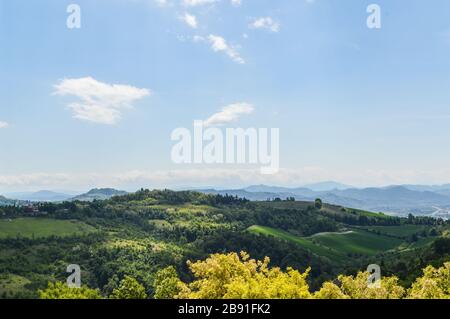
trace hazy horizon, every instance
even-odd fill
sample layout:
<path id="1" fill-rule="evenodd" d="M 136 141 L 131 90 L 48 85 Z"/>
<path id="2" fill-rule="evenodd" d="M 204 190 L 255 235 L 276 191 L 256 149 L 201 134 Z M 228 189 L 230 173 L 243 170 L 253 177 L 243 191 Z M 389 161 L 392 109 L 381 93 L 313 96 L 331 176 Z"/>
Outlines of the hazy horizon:
<path id="1" fill-rule="evenodd" d="M 189 186 L 174 186 L 170 187 L 166 186 L 157 186 L 153 187 L 143 186 L 132 187 L 92 186 L 81 189 L 69 189 L 47 188 L 30 188 L 18 189 L 14 191 L 8 191 L 0 192 L 0 196 L 4 196 L 7 197 L 13 195 L 37 193 L 38 192 L 51 192 L 74 196 L 82 194 L 94 189 L 99 189 L 112 188 L 120 191 L 135 192 L 141 189 L 170 189 L 175 191 L 192 190 L 205 190 L 212 189 L 220 191 L 223 190 L 234 190 L 245 189 L 254 186 L 278 187 L 291 189 L 298 188 L 315 188 L 311 186 L 318 186 L 324 184 L 333 183 L 340 184 L 346 188 L 350 189 L 380 188 L 413 186 L 436 187 L 450 185 L 450 183 L 436 184 L 397 184 L 375 185 L 356 186 L 342 183 L 335 181 L 321 181 L 319 182 L 309 183 L 294 185 L 268 184 L 246 184 L 225 186 L 217 185 Z M 331 190 L 335 188 L 329 187 L 327 188 Z"/>

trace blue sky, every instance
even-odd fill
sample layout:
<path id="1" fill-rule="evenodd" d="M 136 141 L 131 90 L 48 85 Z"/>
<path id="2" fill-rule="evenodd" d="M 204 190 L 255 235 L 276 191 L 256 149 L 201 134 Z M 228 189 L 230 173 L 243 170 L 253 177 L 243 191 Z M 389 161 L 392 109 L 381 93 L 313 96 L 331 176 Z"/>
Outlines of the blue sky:
<path id="1" fill-rule="evenodd" d="M 83 190 L 93 187 L 113 186 L 132 190 L 139 187 L 234 186 L 263 183 L 293 186 L 327 180 L 335 180 L 359 186 L 411 183 L 450 183 L 450 125 L 450 3 L 445 0 L 379 1 L 297 0 L 241 0 L 240 6 L 230 0 L 206 1 L 165 0 L 88 0 L 56 1 L 0 0 L 0 192 L 45 189 Z M 241 114 L 229 125 L 239 127 L 280 128 L 280 172 L 273 176 L 263 176 L 252 166 L 175 165 L 171 160 L 171 132 L 178 127 L 191 128 L 194 120 L 206 120 L 226 106 L 238 103 L 252 104 L 252 114 Z M 83 100 L 83 89 L 104 93 L 93 93 L 102 110 L 118 112 L 113 118 L 89 110 L 89 114 L 80 115 L 91 96 Z M 67 29 L 67 5 L 77 3 L 81 9 L 81 29 Z M 367 5 L 377 3 L 381 9 L 381 29 L 367 29 Z"/>

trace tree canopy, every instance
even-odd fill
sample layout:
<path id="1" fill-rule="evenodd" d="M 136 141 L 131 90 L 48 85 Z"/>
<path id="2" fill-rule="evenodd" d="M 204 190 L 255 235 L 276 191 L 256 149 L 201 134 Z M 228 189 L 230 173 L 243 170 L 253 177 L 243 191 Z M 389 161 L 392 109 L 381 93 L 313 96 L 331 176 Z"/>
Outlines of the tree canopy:
<path id="1" fill-rule="evenodd" d="M 144 286 L 140 284 L 137 280 L 127 275 L 126 275 L 120 283 L 119 287 L 113 290 L 112 295 L 109 297 L 112 299 L 147 299 L 148 297 Z"/>
<path id="2" fill-rule="evenodd" d="M 246 299 L 262 298 L 285 299 L 301 299 L 311 297 L 306 280 L 309 270 L 309 268 L 304 274 L 289 267 L 285 273 L 279 267 L 271 268 L 268 265 L 270 260 L 267 256 L 262 262 L 251 258 L 246 252 L 239 253 L 217 254 L 212 255 L 204 261 L 199 261 L 195 263 L 187 262 L 196 279 L 188 284 L 180 283 L 181 292 L 175 298 L 198 299 L 233 299 L 237 298 Z"/>
<path id="3" fill-rule="evenodd" d="M 253 259 L 245 252 L 240 253 L 218 254 L 212 255 L 204 261 L 188 262 L 188 266 L 195 278 L 191 283 L 184 283 L 177 276 L 173 268 L 163 270 L 155 282 L 158 297 L 169 298 L 196 299 L 344 299 L 397 299 L 408 298 L 431 299 L 445 299 L 450 298 L 450 263 L 445 263 L 440 269 L 429 266 L 423 270 L 423 277 L 417 278 L 411 288 L 407 290 L 399 284 L 398 278 L 394 276 L 381 278 L 379 286 L 372 286 L 368 284 L 369 272 L 359 272 L 354 276 L 339 275 L 335 282 L 326 281 L 318 292 L 312 293 L 307 282 L 307 277 L 310 272 L 309 268 L 303 273 L 288 267 L 285 272 L 278 267 L 270 268 L 269 264 L 270 260 L 267 256 L 263 261 Z"/>
<path id="4" fill-rule="evenodd" d="M 68 287 L 65 283 L 61 282 L 57 282 L 53 283 L 49 282 L 47 288 L 43 290 L 39 290 L 39 297 L 42 299 L 101 299 L 102 297 L 99 290 L 95 289 L 91 289 L 87 287 L 75 288 Z"/>

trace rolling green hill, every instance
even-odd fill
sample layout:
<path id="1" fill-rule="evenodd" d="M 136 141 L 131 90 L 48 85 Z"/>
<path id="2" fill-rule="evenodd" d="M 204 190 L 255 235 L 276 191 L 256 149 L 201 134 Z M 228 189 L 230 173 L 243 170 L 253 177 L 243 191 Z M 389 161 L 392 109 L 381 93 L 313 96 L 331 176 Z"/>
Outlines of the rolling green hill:
<path id="1" fill-rule="evenodd" d="M 304 269 L 311 267 L 310 284 L 313 289 L 343 273 L 353 273 L 366 267 L 370 263 L 386 262 L 383 271 L 399 275 L 406 285 L 411 283 L 410 270 L 420 271 L 424 265 L 448 260 L 446 237 L 449 233 L 450 223 L 425 217 L 402 218 L 326 204 L 316 207 L 314 202 L 278 201 L 253 202 L 232 196 L 210 195 L 190 191 L 178 192 L 167 190 L 143 190 L 104 200 L 33 204 L 35 210 L 46 213 L 44 217 L 30 217 L 29 207 L 13 206 L 0 207 L 0 275 L 0 297 L 37 297 L 37 289 L 43 289 L 49 281 L 66 279 L 66 267 L 70 264 L 79 264 L 83 270 L 83 282 L 105 294 L 109 293 L 126 274 L 140 280 L 151 296 L 153 292 L 153 280 L 157 270 L 173 265 L 184 278 L 189 278 L 185 262 L 205 259 L 209 254 L 246 251 L 254 258 L 262 259 L 269 255 L 273 267 Z M 445 240 L 437 246 L 434 245 L 439 238 Z"/>
<path id="2" fill-rule="evenodd" d="M 379 233 L 384 235 L 400 237 L 405 237 L 425 231 L 429 228 L 428 227 L 421 225 L 403 225 L 399 226 L 372 226 L 360 227 L 367 230 L 373 232 Z"/>
<path id="3" fill-rule="evenodd" d="M 349 254 L 359 254 L 368 256 L 393 249 L 399 246 L 403 241 L 399 239 L 375 234 L 363 230 L 355 229 L 343 232 L 333 232 L 319 233 L 309 237 L 299 237 L 282 230 L 256 225 L 247 228 L 249 232 L 275 237 L 284 240 L 290 241 L 300 245 L 317 255 L 324 256 L 338 262 L 344 259 L 348 259 Z"/>
<path id="4" fill-rule="evenodd" d="M 265 235 L 292 242 L 298 244 L 317 255 L 326 257 L 330 259 L 335 261 L 339 261 L 341 257 L 343 257 L 341 252 L 337 250 L 324 246 L 315 244 L 314 242 L 306 238 L 301 237 L 293 235 L 285 231 L 268 227 L 261 226 L 257 225 L 253 225 L 246 230 L 252 233 Z"/>
<path id="5" fill-rule="evenodd" d="M 310 240 L 324 246 L 338 251 L 343 254 L 355 254 L 372 255 L 393 249 L 400 245 L 402 241 L 396 238 L 387 237 L 382 235 L 377 235 L 366 231 L 355 229 L 354 229 L 341 233 L 332 233 L 318 234 L 308 238 Z"/>
<path id="6" fill-rule="evenodd" d="M 25 237 L 29 238 L 33 237 L 38 238 L 53 236 L 60 236 L 58 237 L 86 234 L 95 231 L 95 228 L 79 221 L 71 220 L 59 220 L 44 218 L 19 218 L 15 219 L 0 219 L 0 238 L 6 238 Z"/>

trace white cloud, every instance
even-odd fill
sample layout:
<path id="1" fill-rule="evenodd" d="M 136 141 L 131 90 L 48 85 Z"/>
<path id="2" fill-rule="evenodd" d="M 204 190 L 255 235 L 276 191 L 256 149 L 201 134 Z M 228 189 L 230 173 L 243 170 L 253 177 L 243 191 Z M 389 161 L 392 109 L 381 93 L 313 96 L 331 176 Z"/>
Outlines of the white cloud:
<path id="1" fill-rule="evenodd" d="M 193 38 L 193 41 L 197 43 L 197 42 L 201 42 L 205 40 L 205 38 L 201 36 L 197 35 L 196 34 Z"/>
<path id="2" fill-rule="evenodd" d="M 219 0 L 183 0 L 183 4 L 186 6 L 192 7 L 205 5 L 207 4 L 211 4 L 216 2 Z"/>
<path id="3" fill-rule="evenodd" d="M 242 2 L 242 0 L 231 0 L 231 4 L 236 7 L 237 7 L 241 6 Z"/>
<path id="4" fill-rule="evenodd" d="M 146 96 L 150 95 L 150 90 L 138 88 L 129 85 L 109 84 L 100 82 L 91 77 L 75 79 L 65 79 L 55 86 L 55 90 L 54 94 L 64 96 L 71 95 L 79 98 L 81 101 L 71 103 L 67 106 L 73 111 L 73 117 L 82 120 L 111 125 L 116 123 L 120 120 L 123 109 L 132 108 L 132 103 Z"/>
<path id="5" fill-rule="evenodd" d="M 152 0 L 159 6 L 164 7 L 169 5 L 171 3 L 167 0 Z"/>
<path id="6" fill-rule="evenodd" d="M 196 36 L 193 37 L 194 42 L 199 42 L 206 41 L 211 45 L 211 49 L 215 52 L 222 52 L 226 54 L 228 56 L 234 61 L 240 64 L 244 64 L 245 60 L 241 57 L 234 47 L 228 44 L 226 40 L 222 37 L 217 35 L 210 34 L 208 37 Z"/>
<path id="7" fill-rule="evenodd" d="M 195 16 L 188 13 L 185 13 L 184 16 L 181 17 L 181 20 L 185 22 L 189 27 L 196 29 L 198 26 L 197 18 Z"/>
<path id="8" fill-rule="evenodd" d="M 7 122 L 1 121 L 0 122 L 0 129 L 7 128 L 9 125 Z"/>
<path id="9" fill-rule="evenodd" d="M 175 189 L 185 187 L 221 187 L 230 188 L 241 187 L 256 184 L 263 184 L 298 187 L 300 185 L 328 180 L 334 180 L 359 187 L 410 184 L 438 184 L 447 183 L 450 178 L 450 169 L 426 171 L 406 170 L 356 170 L 352 168 L 348 170 L 331 170 L 320 167 L 307 166 L 293 169 L 280 169 L 277 174 L 269 175 L 262 175 L 259 168 L 222 168 L 204 167 L 167 170 L 135 170 L 107 173 L 82 172 L 78 173 L 37 173 L 14 175 L 0 175 L 0 190 L 9 192 L 45 189 L 82 189 L 86 190 L 96 187 L 111 187 L 133 191 L 142 187 L 155 188 L 171 188 Z"/>
<path id="10" fill-rule="evenodd" d="M 272 19 L 271 17 L 260 17 L 262 18 L 257 18 L 253 20 L 249 27 L 253 29 L 266 29 L 272 32 L 279 32 L 280 28 L 280 24 Z"/>
<path id="11" fill-rule="evenodd" d="M 212 116 L 207 119 L 204 123 L 205 126 L 217 126 L 232 122 L 238 119 L 242 115 L 250 114 L 254 111 L 254 107 L 248 103 L 241 102 L 241 103 L 230 104 L 230 105 L 223 107 L 221 111 L 212 115 Z"/>

